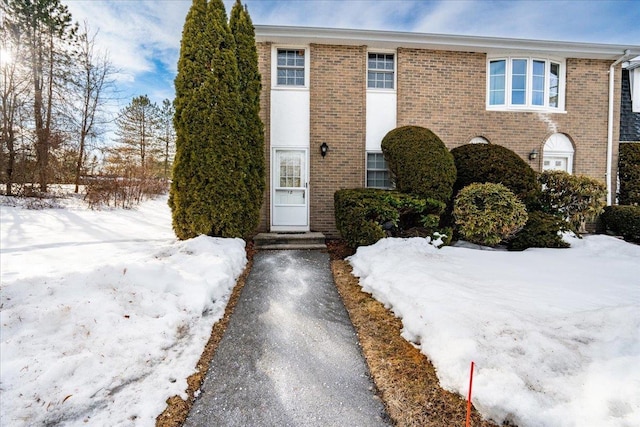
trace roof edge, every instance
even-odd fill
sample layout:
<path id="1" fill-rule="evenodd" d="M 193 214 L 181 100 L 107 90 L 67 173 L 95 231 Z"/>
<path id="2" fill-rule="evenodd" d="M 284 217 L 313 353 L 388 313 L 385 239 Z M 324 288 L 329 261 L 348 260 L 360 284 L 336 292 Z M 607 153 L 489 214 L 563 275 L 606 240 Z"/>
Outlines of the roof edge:
<path id="1" fill-rule="evenodd" d="M 357 45 L 366 45 L 381 48 L 414 47 L 418 48 L 489 53 L 520 52 L 544 52 L 558 56 L 583 58 L 615 60 L 622 56 L 627 49 L 633 57 L 640 55 L 640 46 L 611 44 L 541 40 L 495 37 L 405 32 L 392 31 L 289 26 L 255 25 L 256 41 L 287 44 L 303 43 Z"/>

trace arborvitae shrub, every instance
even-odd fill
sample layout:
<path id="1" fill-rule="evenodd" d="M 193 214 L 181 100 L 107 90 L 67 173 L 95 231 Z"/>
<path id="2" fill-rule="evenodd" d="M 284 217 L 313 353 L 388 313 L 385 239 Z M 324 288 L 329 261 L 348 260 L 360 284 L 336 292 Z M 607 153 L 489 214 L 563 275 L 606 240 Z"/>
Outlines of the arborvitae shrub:
<path id="1" fill-rule="evenodd" d="M 444 208 L 444 203 L 431 199 L 425 199 L 415 196 L 392 191 L 364 188 L 366 189 L 347 189 L 337 191 L 334 196 L 336 226 L 341 235 L 351 247 L 355 248 L 359 246 L 373 244 L 387 235 L 397 235 L 408 228 L 422 226 L 429 234 L 436 231 L 439 216 Z"/>
<path id="2" fill-rule="evenodd" d="M 265 185 L 264 136 L 264 127 L 259 115 L 260 109 L 261 78 L 258 68 L 258 57 L 255 39 L 255 31 L 247 9 L 241 5 L 240 0 L 236 0 L 231 13 L 229 25 L 235 41 L 239 75 L 239 92 L 241 100 L 240 114 L 241 128 L 242 133 L 237 136 L 244 141 L 242 149 L 248 157 L 244 178 L 249 201 L 245 206 L 245 211 L 242 215 L 249 224 L 248 229 L 253 230 L 258 226 Z"/>
<path id="3" fill-rule="evenodd" d="M 499 183 L 504 185 L 529 207 L 535 205 L 539 192 L 539 185 L 536 180 L 536 173 L 524 160 L 511 150 L 503 146 L 492 144 L 467 144 L 451 149 L 457 172 L 457 177 L 454 187 L 454 196 L 463 188 L 473 183 Z"/>
<path id="4" fill-rule="evenodd" d="M 240 94 L 239 73 L 234 39 L 228 27 L 226 13 L 222 0 L 194 0 L 184 25 L 175 84 L 176 93 L 174 122 L 176 131 L 176 151 L 169 202 L 172 211 L 173 227 L 178 239 L 188 239 L 201 234 L 226 237 L 243 237 L 253 231 L 257 218 L 255 205 L 259 188 L 254 179 L 247 179 L 248 174 L 253 177 L 255 165 L 247 148 L 247 140 L 242 130 L 247 124 L 243 117 L 242 98 Z"/>
<path id="5" fill-rule="evenodd" d="M 463 238 L 473 243 L 489 246 L 494 246 L 518 232 L 525 224 L 527 220 L 527 213 L 525 205 L 504 185 L 491 183 L 474 183 L 460 190 L 454 202 L 453 214 L 458 231 Z"/>
<path id="6" fill-rule="evenodd" d="M 619 162 L 618 161 L 619 173 L 620 186 L 618 196 L 620 205 L 640 205 L 640 143 L 620 143 Z"/>
<path id="7" fill-rule="evenodd" d="M 533 247 L 544 248 L 566 248 L 571 246 L 561 238 L 560 232 L 567 230 L 567 224 L 563 219 L 551 214 L 536 211 L 528 213 L 528 219 L 523 229 L 518 232 L 513 239 L 509 239 L 508 246 L 509 250 L 520 251 Z"/>
<path id="8" fill-rule="evenodd" d="M 456 177 L 456 173 L 453 158 L 439 137 L 429 130 L 418 126 L 405 126 L 389 131 L 382 141 L 382 149 L 398 191 L 412 194 L 425 198 L 448 202 L 452 194 L 452 187 Z"/>
<path id="9" fill-rule="evenodd" d="M 640 206 L 606 206 L 601 216 L 601 221 L 607 232 L 608 232 L 623 236 L 625 240 L 633 242 L 640 243 Z"/>
<path id="10" fill-rule="evenodd" d="M 583 226 L 585 221 L 595 219 L 601 212 L 605 205 L 604 198 L 606 194 L 605 184 L 595 179 L 579 175 L 572 175 L 562 171 L 545 171 L 538 177 L 542 187 L 542 191 L 539 201 L 541 211 L 559 215 L 565 219 L 573 231 L 578 232 Z"/>

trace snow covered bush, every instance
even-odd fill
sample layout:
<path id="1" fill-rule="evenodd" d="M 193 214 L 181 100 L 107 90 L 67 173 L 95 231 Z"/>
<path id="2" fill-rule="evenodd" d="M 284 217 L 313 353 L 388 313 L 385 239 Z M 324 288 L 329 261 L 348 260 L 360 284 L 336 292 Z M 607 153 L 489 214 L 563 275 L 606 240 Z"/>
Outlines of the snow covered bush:
<path id="1" fill-rule="evenodd" d="M 640 206 L 606 206 L 601 216 L 602 223 L 606 230 L 613 233 L 618 234 L 623 236 L 625 240 L 640 243 Z"/>
<path id="2" fill-rule="evenodd" d="M 454 202 L 453 216 L 460 235 L 465 239 L 473 243 L 490 246 L 494 246 L 518 232 L 525 224 L 528 218 L 525 205 L 508 188 L 501 184 L 487 183 L 483 184 L 475 183 L 462 189 L 458 194 Z"/>
<path id="3" fill-rule="evenodd" d="M 334 196 L 336 226 L 341 235 L 351 247 L 355 248 L 364 245 L 371 245 L 387 235 L 396 235 L 409 228 L 423 227 L 426 234 L 430 235 L 437 230 L 439 216 L 445 207 L 444 203 L 431 199 L 425 199 L 411 195 L 392 191 L 366 188 L 362 189 L 347 189 L 337 191 Z"/>
<path id="4" fill-rule="evenodd" d="M 390 130 L 382 141 L 382 150 L 387 161 L 397 189 L 401 192 L 413 194 L 447 203 L 451 199 L 453 185 L 456 178 L 456 171 L 452 156 L 439 137 L 429 130 L 418 126 L 406 126 Z"/>
<path id="5" fill-rule="evenodd" d="M 520 251 L 531 247 L 546 248 L 568 248 L 570 245 L 562 239 L 561 232 L 567 230 L 567 223 L 557 216 L 537 211 L 528 213 L 528 219 L 523 229 L 518 232 L 513 239 L 509 239 L 508 246 L 509 250 Z"/>
<path id="6" fill-rule="evenodd" d="M 565 219 L 573 231 L 578 232 L 583 228 L 586 221 L 595 219 L 601 212 L 605 205 L 604 198 L 606 194 L 605 185 L 599 181 L 585 176 L 569 174 L 563 171 L 544 171 L 539 177 L 539 181 L 542 185 L 542 194 L 540 198 L 541 211 L 559 215 Z"/>

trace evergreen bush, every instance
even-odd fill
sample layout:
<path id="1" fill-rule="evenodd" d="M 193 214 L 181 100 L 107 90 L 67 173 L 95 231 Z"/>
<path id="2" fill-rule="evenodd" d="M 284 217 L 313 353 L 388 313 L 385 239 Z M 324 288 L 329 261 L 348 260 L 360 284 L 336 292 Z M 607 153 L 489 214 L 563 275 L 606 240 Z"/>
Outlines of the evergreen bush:
<path id="1" fill-rule="evenodd" d="M 545 212 L 558 215 L 564 218 L 575 233 L 579 232 L 584 226 L 585 221 L 595 219 L 601 212 L 605 204 L 606 188 L 603 183 L 589 177 L 569 174 L 563 171 L 544 171 L 539 177 L 539 181 L 542 185 L 542 191 L 539 201 L 541 210 Z"/>
<path id="2" fill-rule="evenodd" d="M 520 251 L 533 247 L 544 248 L 566 248 L 571 246 L 563 240 L 560 233 L 567 230 L 567 225 L 565 221 L 557 216 L 542 212 L 536 211 L 528 213 L 528 219 L 523 229 L 518 232 L 515 237 L 509 240 L 508 245 L 509 250 Z"/>
<path id="3" fill-rule="evenodd" d="M 404 193 L 409 193 L 427 199 L 433 199 L 446 203 L 450 200 L 452 193 L 452 187 L 456 177 L 456 170 L 454 165 L 453 158 L 439 137 L 429 130 L 418 126 L 405 126 L 389 131 L 382 141 L 382 150 L 386 159 L 397 190 Z"/>
<path id="4" fill-rule="evenodd" d="M 431 199 L 425 199 L 412 195 L 377 189 L 364 188 L 339 190 L 334 194 L 335 216 L 337 229 L 350 246 L 354 248 L 364 245 L 371 245 L 387 235 L 397 235 L 409 228 L 423 227 L 425 233 L 431 234 L 437 230 L 438 218 L 444 207 L 444 203 Z"/>
<path id="5" fill-rule="evenodd" d="M 504 185 L 492 183 L 474 183 L 460 190 L 454 202 L 453 216 L 459 233 L 464 239 L 474 243 L 489 246 L 494 246 L 518 232 L 525 224 L 527 220 L 527 213 L 525 205 Z"/>
<path id="6" fill-rule="evenodd" d="M 225 237 L 244 237 L 254 229 L 258 217 L 254 210 L 260 208 L 256 203 L 256 196 L 260 187 L 254 181 L 256 164 L 249 147 L 249 134 L 245 133 L 247 122 L 242 114 L 251 109 L 243 106 L 236 46 L 227 22 L 226 12 L 222 0 L 194 0 L 186 18 L 183 30 L 175 87 L 176 91 L 174 124 L 176 131 L 176 153 L 169 202 L 172 211 L 174 231 L 179 239 L 186 239 L 202 234 Z"/>
<path id="7" fill-rule="evenodd" d="M 618 196 L 620 205 L 640 205 L 640 143 L 621 143 L 619 154 L 619 176 L 620 184 Z"/>
<path id="8" fill-rule="evenodd" d="M 539 185 L 536 180 L 536 173 L 524 160 L 511 150 L 503 146 L 492 144 L 467 144 L 451 149 L 457 172 L 457 178 L 454 185 L 454 197 L 463 188 L 473 183 L 501 183 L 509 189 L 530 208 L 535 205 L 539 194 Z"/>
<path id="9" fill-rule="evenodd" d="M 631 242 L 640 243 L 640 206 L 606 206 L 601 216 L 601 221 L 607 232 L 613 233 L 618 235 L 622 235 L 624 239 Z"/>
<path id="10" fill-rule="evenodd" d="M 234 37 L 239 74 L 240 114 L 241 132 L 238 136 L 242 141 L 244 150 L 247 156 L 247 162 L 245 180 L 249 201 L 245 206 L 246 211 L 244 215 L 248 223 L 247 228 L 251 231 L 258 226 L 265 185 L 264 132 L 264 127 L 259 115 L 260 111 L 261 78 L 258 68 L 258 57 L 256 45 L 254 27 L 246 7 L 242 6 L 240 0 L 236 0 L 231 13 L 229 24 L 231 32 Z"/>

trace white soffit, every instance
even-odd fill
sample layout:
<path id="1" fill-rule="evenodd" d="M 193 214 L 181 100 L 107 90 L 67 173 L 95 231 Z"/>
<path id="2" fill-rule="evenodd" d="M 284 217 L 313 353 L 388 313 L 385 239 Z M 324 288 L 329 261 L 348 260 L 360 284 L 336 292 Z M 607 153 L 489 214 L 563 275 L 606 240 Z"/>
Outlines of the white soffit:
<path id="1" fill-rule="evenodd" d="M 621 57 L 628 48 L 630 55 L 640 55 L 640 46 L 586 43 L 503 38 L 400 32 L 342 29 L 283 26 L 255 25 L 256 42 L 271 42 L 277 44 L 323 44 L 365 46 L 383 49 L 395 49 L 399 47 L 438 50 L 472 52 L 492 54 L 507 54 L 511 52 L 536 54 L 540 53 L 569 58 L 584 58 L 610 60 L 615 60 Z"/>

